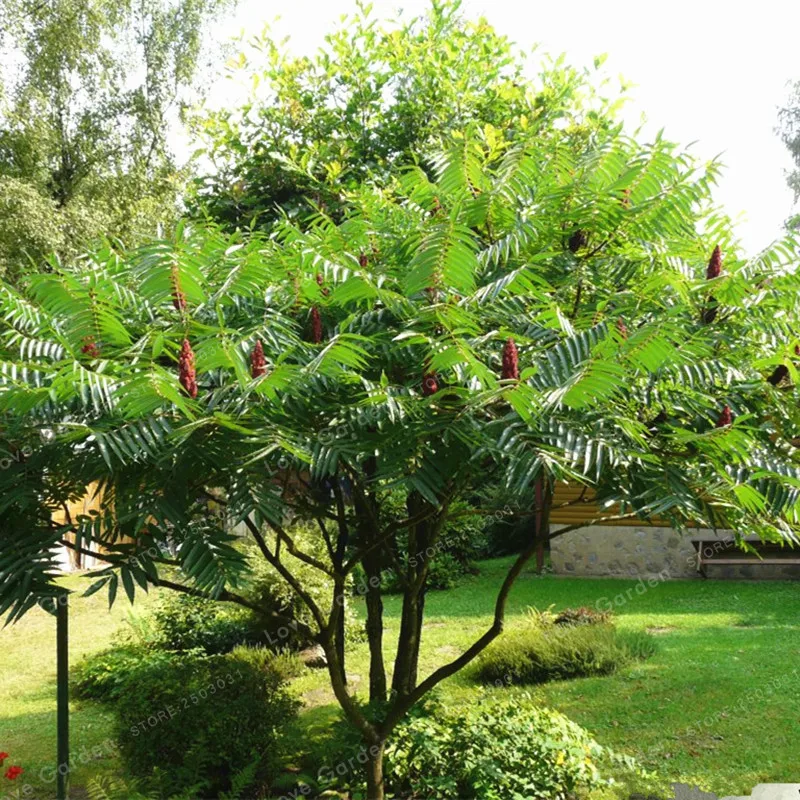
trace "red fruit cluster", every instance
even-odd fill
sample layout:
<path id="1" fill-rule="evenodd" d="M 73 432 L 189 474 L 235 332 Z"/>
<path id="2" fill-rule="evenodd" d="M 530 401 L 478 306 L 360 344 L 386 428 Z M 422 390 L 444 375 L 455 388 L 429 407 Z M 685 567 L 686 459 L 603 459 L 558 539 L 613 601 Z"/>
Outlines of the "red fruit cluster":
<path id="1" fill-rule="evenodd" d="M 708 280 L 716 278 L 721 274 L 722 266 L 721 250 L 718 244 L 714 249 L 707 268 L 706 276 Z"/>
<path id="2" fill-rule="evenodd" d="M 198 388 L 196 380 L 195 357 L 188 339 L 184 339 L 182 345 L 179 357 L 179 380 L 186 394 L 193 398 L 197 398 Z"/>
<path id="3" fill-rule="evenodd" d="M 725 427 L 731 425 L 733 421 L 733 415 L 730 407 L 726 404 L 723 409 L 716 423 L 716 427 L 719 428 Z"/>
<path id="4" fill-rule="evenodd" d="M 170 276 L 170 281 L 172 288 L 172 299 L 174 307 L 181 312 L 185 311 L 186 307 L 186 297 L 183 291 L 181 290 L 179 273 L 177 267 L 173 267 Z"/>
<path id="5" fill-rule="evenodd" d="M 508 338 L 503 348 L 502 361 L 502 378 L 506 380 L 519 380 L 518 350 L 513 339 Z"/>
<path id="6" fill-rule="evenodd" d="M 717 245 L 714 249 L 707 268 L 706 276 L 709 281 L 716 278 L 721 274 L 722 268 L 721 248 Z M 711 324 L 717 316 L 718 312 L 718 304 L 713 294 L 707 298 L 707 302 L 701 312 L 701 321 L 706 324 Z"/>
<path id="7" fill-rule="evenodd" d="M 626 325 L 621 317 L 617 319 L 616 326 L 618 331 L 623 338 L 627 338 L 629 333 Z"/>
<path id="8" fill-rule="evenodd" d="M 316 306 L 311 308 L 311 331 L 313 343 L 318 344 L 322 342 L 323 336 L 323 328 L 320 313 Z"/>
<path id="9" fill-rule="evenodd" d="M 81 349 L 81 352 L 93 359 L 96 359 L 100 357 L 100 351 L 93 337 L 91 336 L 84 337 L 84 344 Z"/>
<path id="10" fill-rule="evenodd" d="M 251 353 L 251 376 L 255 379 L 266 374 L 266 363 L 262 343 L 258 339 Z"/>
<path id="11" fill-rule="evenodd" d="M 361 252 L 360 256 L 359 257 L 359 265 L 362 269 L 363 268 L 367 267 L 368 263 L 368 259 L 365 253 Z"/>
<path id="12" fill-rule="evenodd" d="M 422 385 L 422 392 L 424 396 L 430 396 L 435 394 L 438 390 L 438 384 L 435 373 L 429 372 L 424 374 Z"/>

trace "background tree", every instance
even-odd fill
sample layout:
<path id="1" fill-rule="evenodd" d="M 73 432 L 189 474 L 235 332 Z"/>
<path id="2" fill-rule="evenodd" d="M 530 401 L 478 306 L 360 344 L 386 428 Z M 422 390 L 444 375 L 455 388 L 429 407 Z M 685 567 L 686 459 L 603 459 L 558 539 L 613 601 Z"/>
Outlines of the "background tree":
<path id="1" fill-rule="evenodd" d="M 779 113 L 779 132 L 795 163 L 795 169 L 787 175 L 787 182 L 794 192 L 795 202 L 800 196 L 800 80 L 792 85 L 787 105 Z"/>
<path id="2" fill-rule="evenodd" d="M 98 237 L 109 236 L 137 242 L 155 234 L 158 225 L 176 220 L 178 196 L 185 179 L 172 153 L 170 143 L 183 103 L 196 98 L 206 28 L 233 0 L 147 0 L 140 2 L 97 0 L 7 0 L 0 11 L 0 181 L 0 272 L 14 278 L 32 262 L 40 265 L 52 251 L 62 258 L 72 256 Z"/>
<path id="3" fill-rule="evenodd" d="M 487 136 L 513 142 L 534 130 L 548 136 L 557 124 L 559 141 L 582 140 L 611 121 L 618 98 L 603 103 L 586 73 L 564 65 L 560 59 L 543 70 L 535 84 L 525 76 L 526 61 L 506 38 L 498 35 L 485 19 L 470 21 L 459 14 L 460 2 L 433 1 L 427 15 L 386 25 L 373 18 L 370 6 L 359 3 L 357 12 L 326 38 L 326 44 L 312 57 L 291 57 L 280 43 L 266 34 L 241 56 L 232 74 L 255 87 L 250 101 L 238 109 L 225 109 L 194 119 L 195 130 L 215 168 L 213 173 L 198 180 L 196 197 L 189 204 L 196 217 L 209 217 L 228 228 L 266 227 L 284 216 L 302 219 L 319 208 L 335 216 L 343 213 L 348 193 L 366 181 L 383 186 L 399 167 L 418 163 L 420 155 L 442 146 L 453 134 L 474 123 L 484 128 Z M 576 115 L 577 100 L 597 100 L 594 113 Z"/>

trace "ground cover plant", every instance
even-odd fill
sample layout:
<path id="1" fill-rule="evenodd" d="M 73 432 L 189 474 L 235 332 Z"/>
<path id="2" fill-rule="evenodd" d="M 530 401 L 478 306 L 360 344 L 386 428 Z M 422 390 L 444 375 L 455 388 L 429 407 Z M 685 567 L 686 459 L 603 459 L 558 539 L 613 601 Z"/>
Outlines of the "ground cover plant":
<path id="1" fill-rule="evenodd" d="M 605 613 L 595 619 L 583 609 L 567 609 L 557 617 L 530 610 L 524 624 L 509 631 L 481 654 L 476 661 L 476 672 L 478 679 L 485 683 L 506 684 L 531 684 L 577 677 L 608 674 L 639 660 L 645 660 L 653 655 L 656 645 L 653 637 L 644 632 L 619 632 Z"/>

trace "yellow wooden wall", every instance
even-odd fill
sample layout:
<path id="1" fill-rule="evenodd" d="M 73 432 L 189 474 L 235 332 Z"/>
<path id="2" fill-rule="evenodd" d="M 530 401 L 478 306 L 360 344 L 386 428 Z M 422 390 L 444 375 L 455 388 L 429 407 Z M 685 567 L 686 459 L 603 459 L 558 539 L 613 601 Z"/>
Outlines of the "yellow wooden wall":
<path id="1" fill-rule="evenodd" d="M 66 504 L 66 509 L 60 509 L 52 514 L 52 519 L 59 524 L 66 524 L 69 520 L 73 521 L 80 515 L 86 515 L 91 510 L 100 510 L 102 495 L 97 489 L 97 484 L 91 484 L 87 489 L 86 495 L 80 500 Z M 87 557 L 66 548 L 68 552 L 70 565 L 74 569 L 88 568 L 94 565 L 95 559 Z M 64 537 L 70 541 L 74 541 L 74 534 L 68 534 Z"/>
<path id="2" fill-rule="evenodd" d="M 558 483 L 555 488 L 550 518 L 551 524 L 567 525 L 586 524 L 599 517 L 613 516 L 619 514 L 620 510 L 618 505 L 614 505 L 601 510 L 595 501 L 596 495 L 594 491 L 573 483 Z M 649 523 L 635 518 L 612 521 L 606 523 L 597 523 L 618 526 L 640 526 L 649 524 L 657 526 L 669 527 L 669 522 L 654 519 Z M 562 505 L 570 502 L 572 505 Z"/>

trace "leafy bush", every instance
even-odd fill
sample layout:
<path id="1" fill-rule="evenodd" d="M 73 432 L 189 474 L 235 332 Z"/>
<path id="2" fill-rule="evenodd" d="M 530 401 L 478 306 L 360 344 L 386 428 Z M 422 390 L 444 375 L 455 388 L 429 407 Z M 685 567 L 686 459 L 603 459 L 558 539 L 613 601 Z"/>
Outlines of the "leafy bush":
<path id="1" fill-rule="evenodd" d="M 174 655 L 168 652 L 157 650 L 137 644 L 127 644 L 118 646 L 89 655 L 79 662 L 72 671 L 72 692 L 78 698 L 109 702 L 114 701 L 120 697 L 130 681 L 135 680 L 140 670 L 146 670 L 173 663 Z M 195 651 L 192 655 L 200 655 L 202 651 Z"/>
<path id="2" fill-rule="evenodd" d="M 281 729 L 295 716 L 299 704 L 286 692 L 285 679 L 273 665 L 275 656 L 262 649 L 238 648 L 229 654 L 208 656 L 195 652 L 175 653 L 166 661 L 155 662 L 138 670 L 134 680 L 128 681 L 114 704 L 119 718 L 117 735 L 121 754 L 128 770 L 135 778 L 147 779 L 163 793 L 180 792 L 190 788 L 199 796 L 212 796 L 230 789 L 234 777 L 254 765 L 254 774 L 260 782 L 268 779 L 277 772 Z"/>
<path id="3" fill-rule="evenodd" d="M 444 590 L 452 588 L 459 584 L 462 578 L 470 572 L 475 572 L 469 566 L 450 553 L 444 552 L 432 558 L 427 579 L 427 588 L 435 590 Z"/>
<path id="4" fill-rule="evenodd" d="M 531 522 L 529 518 L 509 515 L 500 517 L 491 517 L 486 520 L 485 531 L 487 557 L 497 557 L 520 553 L 528 543 L 531 535 Z"/>
<path id="5" fill-rule="evenodd" d="M 639 778 L 645 774 L 630 757 L 620 755 L 596 743 L 585 730 L 556 711 L 536 707 L 534 699 L 524 691 L 511 696 L 494 693 L 482 694 L 478 702 L 448 707 L 435 695 L 412 709 L 391 735 L 386 751 L 385 772 L 388 797 L 422 800 L 540 798 L 550 800 L 572 797 L 571 791 L 601 786 L 603 769 L 617 776 L 623 771 Z M 317 776 L 314 785 L 363 798 L 366 747 L 349 725 L 342 721 L 328 727 L 327 742 L 318 744 L 313 757 L 303 766 Z M 303 780 L 292 784 L 295 792 L 303 788 Z"/>
<path id="6" fill-rule="evenodd" d="M 470 503 L 464 500 L 458 500 L 451 504 L 451 515 L 446 522 L 441 539 L 444 543 L 449 553 L 462 563 L 467 564 L 474 560 L 488 557 L 490 553 L 486 532 L 486 518 L 477 513 L 478 509 Z"/>
<path id="7" fill-rule="evenodd" d="M 174 651 L 185 651 L 199 649 L 210 655 L 230 652 L 237 645 L 258 642 L 260 633 L 257 616 L 243 608 L 220 602 L 168 591 L 159 601 L 152 613 L 151 645 L 160 649 Z"/>
<path id="8" fill-rule="evenodd" d="M 287 650 L 272 651 L 264 647 L 251 647 L 239 646 L 233 652 L 234 657 L 246 662 L 256 670 L 275 673 L 278 677 L 287 682 L 301 675 L 305 667 L 300 657 L 294 652 Z"/>
<path id="9" fill-rule="evenodd" d="M 543 615 L 531 614 L 525 627 L 511 631 L 496 641 L 477 658 L 476 670 L 478 679 L 485 683 L 504 684 L 531 684 L 578 677 L 609 674 L 635 661 L 649 658 L 655 651 L 655 639 L 644 632 L 619 632 L 610 622 L 598 622 L 578 624 L 556 624 Z"/>
<path id="10" fill-rule="evenodd" d="M 394 791 L 418 798 L 481 798 L 485 800 L 507 800 L 511 798 L 538 798 L 556 800 L 579 788 L 590 789 L 602 784 L 598 761 L 609 758 L 633 766 L 632 760 L 618 757 L 595 742 L 584 729 L 557 712 L 534 707 L 530 695 L 519 694 L 499 701 L 488 699 L 453 710 L 431 705 L 411 715 L 396 731 L 387 748 L 387 771 Z"/>
<path id="11" fill-rule="evenodd" d="M 563 625 L 567 626 L 572 625 L 601 624 L 609 623 L 611 619 L 610 612 L 597 610 L 583 606 L 578 608 L 569 608 L 565 609 L 554 616 L 553 621 L 554 625 Z"/>
<path id="12" fill-rule="evenodd" d="M 270 647 L 299 649 L 314 643 L 300 631 L 298 622 L 314 628 L 315 624 L 311 612 L 281 575 L 253 548 L 250 560 L 250 585 L 247 593 L 250 599 L 264 609 L 264 616 L 256 622 L 265 643 Z M 323 607 L 330 606 L 333 590 L 333 584 L 331 579 L 314 567 L 283 551 L 280 558 L 308 593 Z M 315 527 L 303 522 L 297 522 L 290 528 L 292 537 L 300 549 L 324 562 L 329 560 L 320 531 Z M 364 637 L 364 631 L 351 604 L 345 604 L 345 630 L 350 641 L 358 641 Z M 271 611 L 289 618 L 292 622 L 285 624 L 269 616 Z M 347 595 L 351 592 L 353 581 L 351 576 L 346 587 Z"/>

